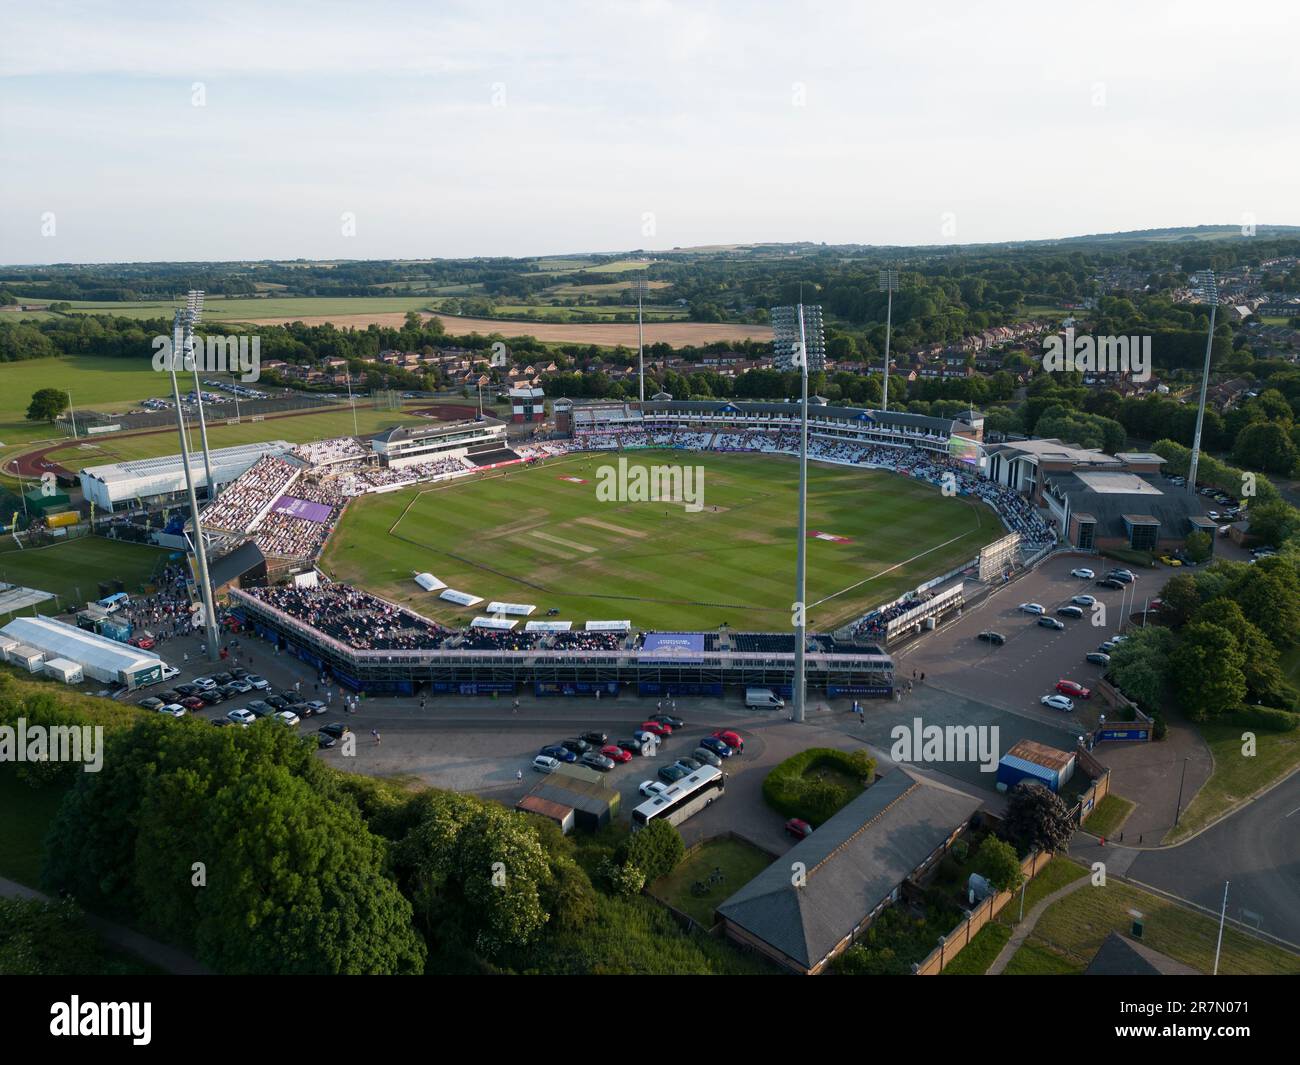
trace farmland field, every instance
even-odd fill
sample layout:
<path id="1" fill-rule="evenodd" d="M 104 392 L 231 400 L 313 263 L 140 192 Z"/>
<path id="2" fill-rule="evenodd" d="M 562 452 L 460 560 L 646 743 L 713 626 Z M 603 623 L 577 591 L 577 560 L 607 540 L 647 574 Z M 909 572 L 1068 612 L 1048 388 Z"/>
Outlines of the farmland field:
<path id="1" fill-rule="evenodd" d="M 617 456 L 585 454 L 486 474 L 471 481 L 358 498 L 349 505 L 322 558 L 322 570 L 449 624 L 463 625 L 494 599 L 558 609 L 563 620 L 627 619 L 639 628 L 713 628 L 725 621 L 738 630 L 789 631 L 792 599 L 798 463 L 788 457 L 641 450 L 627 456 L 631 464 L 697 465 L 703 471 L 703 509 L 693 513 L 681 504 L 597 501 L 598 467 L 617 463 Z M 831 628 L 970 558 L 1004 531 L 994 514 L 980 503 L 943 497 L 932 486 L 882 472 L 810 463 L 808 528 L 848 541 L 808 540 L 809 626 Z M 458 608 L 415 586 L 412 575 L 427 570 L 453 588 L 484 598 L 480 608 Z"/>

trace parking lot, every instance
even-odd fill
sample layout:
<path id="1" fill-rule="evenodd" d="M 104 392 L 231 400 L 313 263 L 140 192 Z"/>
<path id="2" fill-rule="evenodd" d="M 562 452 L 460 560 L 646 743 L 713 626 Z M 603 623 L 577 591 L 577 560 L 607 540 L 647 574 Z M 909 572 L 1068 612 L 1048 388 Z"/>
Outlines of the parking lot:
<path id="1" fill-rule="evenodd" d="M 1165 578 L 1160 571 L 1141 571 L 1134 583 L 1121 591 L 1096 587 L 1095 580 L 1072 577 L 1070 571 L 1081 566 L 1095 570 L 1099 579 L 1112 566 L 1108 562 L 1069 556 L 1051 559 L 1023 578 L 995 590 L 973 608 L 894 652 L 898 679 L 907 680 L 924 672 L 928 685 L 1045 721 L 1070 716 L 1070 728 L 1093 728 L 1105 706 L 1097 700 L 1074 699 L 1075 710 L 1068 716 L 1039 704 L 1040 697 L 1054 692 L 1057 680 L 1068 679 L 1093 689 L 1106 667 L 1085 662 L 1085 655 L 1122 630 L 1126 614 L 1139 626 L 1146 599 L 1157 596 Z M 1045 608 L 1047 617 L 1056 617 L 1056 610 L 1080 594 L 1093 596 L 1105 609 L 1102 615 L 1085 606 L 1082 619 L 1058 618 L 1066 626 L 1061 631 L 1040 627 L 1037 618 L 1018 609 L 1021 603 L 1037 603 Z M 1001 647 L 979 640 L 978 633 L 991 630 L 1007 637 Z"/>

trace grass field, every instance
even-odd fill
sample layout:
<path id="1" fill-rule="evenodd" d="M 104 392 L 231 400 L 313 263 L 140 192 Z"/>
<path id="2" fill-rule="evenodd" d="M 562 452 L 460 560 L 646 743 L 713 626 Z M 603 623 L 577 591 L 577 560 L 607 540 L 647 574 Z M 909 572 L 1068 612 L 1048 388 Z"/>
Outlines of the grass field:
<path id="1" fill-rule="evenodd" d="M 5 538 L 5 550 L 0 553 L 0 580 L 53 593 L 66 605 L 79 605 L 87 600 L 99 598 L 98 581 L 114 578 L 122 580 L 128 592 L 133 593 L 159 570 L 171 553 L 159 548 L 110 540 L 94 536 L 86 536 L 71 541 L 38 548 L 14 549 L 12 538 Z M 53 613 L 54 603 L 37 604 L 37 612 L 45 614 Z M 32 609 L 26 608 L 21 613 L 30 614 Z"/>
<path id="2" fill-rule="evenodd" d="M 707 841 L 670 873 L 650 885 L 649 893 L 688 915 L 705 928 L 713 926 L 715 909 L 732 894 L 771 864 L 771 856 L 743 840 L 725 837 Z M 724 878 L 721 883 L 710 885 L 708 893 L 701 896 L 694 895 L 690 888 L 698 881 L 706 881 L 715 869 L 721 869 Z"/>
<path id="3" fill-rule="evenodd" d="M 322 559 L 323 570 L 449 623 L 462 624 L 484 608 L 457 608 L 416 587 L 411 575 L 426 570 L 456 589 L 485 598 L 559 609 L 564 620 L 625 619 L 642 628 L 713 628 L 725 621 L 740 630 L 790 631 L 797 496 L 797 462 L 786 456 L 647 451 L 631 453 L 630 464 L 698 464 L 703 474 L 703 511 L 692 513 L 680 504 L 597 502 L 598 467 L 618 462 L 614 455 L 580 455 L 453 484 L 360 498 L 350 504 Z M 848 543 L 808 540 L 808 624 L 821 629 L 831 628 L 968 559 L 1003 530 L 983 504 L 943 497 L 931 486 L 883 472 L 810 464 L 808 529 L 851 538 Z"/>
<path id="4" fill-rule="evenodd" d="M 208 421 L 209 445 L 212 449 L 272 440 L 284 440 L 290 443 L 299 443 L 341 435 L 352 435 L 354 431 L 353 413 L 345 407 L 316 413 L 267 418 L 262 421 L 243 420 L 237 425 Z M 173 428 L 162 432 L 122 435 L 105 434 L 90 440 L 83 439 L 48 453 L 48 458 L 74 470 L 94 465 L 177 454 L 179 450 L 178 434 Z M 356 425 L 361 434 L 373 434 L 400 424 L 426 424 L 428 419 L 397 411 L 377 410 L 357 404 Z M 196 426 L 190 430 L 190 447 L 197 447 L 198 435 Z"/>

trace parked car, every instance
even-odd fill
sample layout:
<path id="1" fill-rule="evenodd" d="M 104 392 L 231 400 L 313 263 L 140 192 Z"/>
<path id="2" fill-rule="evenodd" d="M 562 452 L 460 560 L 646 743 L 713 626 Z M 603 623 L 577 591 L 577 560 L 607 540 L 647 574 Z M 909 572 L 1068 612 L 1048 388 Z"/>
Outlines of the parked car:
<path id="1" fill-rule="evenodd" d="M 1078 619 L 1083 617 L 1083 610 L 1080 606 L 1071 604 L 1062 606 L 1057 609 L 1056 614 L 1060 616 Z"/>
<path id="2" fill-rule="evenodd" d="M 181 698 L 188 697 L 196 697 L 203 689 L 192 683 L 183 683 L 177 685 L 175 689 Z"/>
<path id="3" fill-rule="evenodd" d="M 651 798 L 667 790 L 668 785 L 658 780 L 645 780 L 639 786 L 639 793 L 644 797 Z"/>
<path id="4" fill-rule="evenodd" d="M 576 755 L 580 757 L 591 750 L 591 744 L 580 738 L 572 738 L 561 741 L 560 745 L 571 751 Z"/>
<path id="5" fill-rule="evenodd" d="M 266 679 L 258 675 L 252 674 L 248 674 L 245 678 L 256 690 L 264 690 L 269 689 L 270 685 Z"/>
<path id="6" fill-rule="evenodd" d="M 1094 596 L 1087 594 L 1073 596 L 1071 602 L 1077 605 L 1085 607 L 1091 607 L 1096 604 L 1097 600 Z"/>
<path id="7" fill-rule="evenodd" d="M 1040 703 L 1053 709 L 1064 712 L 1071 712 L 1075 708 L 1072 700 L 1062 695 L 1056 694 L 1041 696 Z"/>
<path id="8" fill-rule="evenodd" d="M 635 729 L 632 734 L 633 740 L 643 744 L 650 743 L 656 750 L 661 741 L 661 736 L 643 729 Z"/>
<path id="9" fill-rule="evenodd" d="M 208 690 L 217 686 L 217 682 L 211 677 L 205 676 L 195 677 L 191 684 L 200 691 Z"/>
<path id="10" fill-rule="evenodd" d="M 310 700 L 305 703 L 312 716 L 318 716 L 327 713 L 327 704 L 320 700 Z"/>
<path id="11" fill-rule="evenodd" d="M 608 744 L 608 737 L 604 732 L 593 730 L 581 734 L 580 738 L 589 744 L 593 747 L 600 747 Z"/>
<path id="12" fill-rule="evenodd" d="M 541 748 L 538 755 L 554 759 L 559 762 L 569 763 L 576 762 L 578 758 L 578 754 L 561 745 L 549 745 Z"/>
<path id="13" fill-rule="evenodd" d="M 726 742 L 715 736 L 706 737 L 700 741 L 700 748 L 711 752 L 720 758 L 724 759 L 732 756 L 733 750 Z"/>
<path id="14" fill-rule="evenodd" d="M 608 772 L 615 768 L 615 764 L 613 760 L 595 751 L 588 751 L 579 758 L 579 763 L 588 767 L 604 772 Z"/>
<path id="15" fill-rule="evenodd" d="M 1040 604 L 1032 602 L 1027 602 L 1019 605 L 1018 609 L 1019 611 L 1035 615 L 1043 615 L 1046 609 Z"/>
<path id="16" fill-rule="evenodd" d="M 131 637 L 127 642 L 131 645 L 143 650 L 152 650 L 156 645 L 156 638 L 150 633 L 146 632 Z"/>
<path id="17" fill-rule="evenodd" d="M 274 713 L 274 708 L 269 704 L 262 700 L 253 700 L 247 704 L 247 709 L 258 717 L 262 717 L 269 716 Z"/>
<path id="18" fill-rule="evenodd" d="M 1130 570 L 1126 569 L 1115 569 L 1108 572 L 1107 577 L 1118 580 L 1126 584 L 1131 583 L 1137 580 L 1137 575 Z"/>
<path id="19" fill-rule="evenodd" d="M 219 672 L 212 675 L 213 679 L 217 684 L 219 686 L 224 686 L 228 684 L 234 679 L 232 674 L 228 672 Z"/>
<path id="20" fill-rule="evenodd" d="M 1110 654 L 1100 651 L 1089 652 L 1085 657 L 1085 660 L 1090 663 L 1104 666 L 1108 666 L 1110 662 Z"/>
<path id="21" fill-rule="evenodd" d="M 249 675 L 249 671 L 245 667 L 233 666 L 228 671 L 233 679 L 244 679 Z"/>
<path id="22" fill-rule="evenodd" d="M 179 705 L 187 710 L 197 710 L 201 709 L 206 705 L 202 699 L 196 696 L 188 696 L 180 700 Z"/>
<path id="23" fill-rule="evenodd" d="M 301 720 L 297 714 L 289 710 L 280 710 L 273 715 L 273 719 L 292 727 L 300 725 Z"/>
<path id="24" fill-rule="evenodd" d="M 987 630 L 977 634 L 977 639 L 998 646 L 1005 644 L 1006 640 L 1006 635 L 991 630 Z"/>
<path id="25" fill-rule="evenodd" d="M 786 832 L 800 839 L 806 838 L 813 833 L 813 827 L 806 821 L 799 818 L 791 818 L 785 822 L 785 828 Z"/>
<path id="26" fill-rule="evenodd" d="M 164 701 L 156 697 L 150 696 L 141 699 L 137 701 L 137 705 L 148 710 L 157 710 L 165 705 Z"/>
<path id="27" fill-rule="evenodd" d="M 1114 650 L 1117 645 L 1111 641 L 1108 640 L 1099 645 L 1098 650 L 1099 652 L 1107 654 L 1109 656 Z"/>
<path id="28" fill-rule="evenodd" d="M 743 738 L 735 731 L 724 729 L 715 730 L 711 735 L 715 738 L 720 739 L 732 749 L 733 754 L 743 753 L 744 745 Z"/>
<path id="29" fill-rule="evenodd" d="M 177 702 L 184 697 L 177 689 L 167 689 L 158 693 L 158 698 L 164 703 Z"/>
<path id="30" fill-rule="evenodd" d="M 254 689 L 247 681 L 236 677 L 225 685 L 226 689 L 232 693 L 239 694 L 245 694 L 250 692 Z"/>
<path id="31" fill-rule="evenodd" d="M 331 722 L 317 729 L 318 746 L 322 748 L 332 748 L 341 739 L 350 732 L 348 726 L 340 722 Z"/>
<path id="32" fill-rule="evenodd" d="M 289 704 L 290 699 L 283 695 L 277 694 L 273 694 L 265 696 L 265 702 L 278 710 L 284 709 Z"/>
<path id="33" fill-rule="evenodd" d="M 188 712 L 188 708 L 181 704 L 175 703 L 169 703 L 158 708 L 158 712 L 177 718 L 186 716 Z"/>
<path id="34" fill-rule="evenodd" d="M 215 706 L 226 700 L 229 696 L 220 688 L 213 688 L 201 693 L 199 698 L 206 706 Z"/>
<path id="35" fill-rule="evenodd" d="M 620 746 L 616 744 L 608 744 L 600 748 L 599 753 L 608 758 L 616 764 L 621 764 L 630 761 L 632 757 L 631 752 L 624 749 Z"/>
<path id="36" fill-rule="evenodd" d="M 650 720 L 664 724 L 675 730 L 677 730 L 685 727 L 686 723 L 683 719 L 667 714 L 659 713 L 650 716 Z"/>
<path id="37" fill-rule="evenodd" d="M 721 768 L 722 764 L 722 760 L 718 755 L 706 748 L 701 747 L 692 752 L 690 757 L 696 761 L 717 768 Z"/>
<path id="38" fill-rule="evenodd" d="M 1061 694 L 1072 697 L 1086 700 L 1090 698 L 1092 690 L 1072 680 L 1062 679 L 1056 683 L 1056 691 Z"/>
<path id="39" fill-rule="evenodd" d="M 1096 587 L 1114 590 L 1122 590 L 1125 586 L 1125 582 L 1121 581 L 1117 579 L 1108 577 L 1099 580 L 1094 583 Z"/>
<path id="40" fill-rule="evenodd" d="M 618 747 L 632 756 L 642 756 L 644 746 L 643 742 L 631 739 L 620 739 L 615 742 Z"/>
<path id="41" fill-rule="evenodd" d="M 1084 567 L 1080 567 L 1071 570 L 1070 575 L 1077 578 L 1088 580 L 1094 579 L 1095 575 L 1094 570 Z"/>
<path id="42" fill-rule="evenodd" d="M 1037 623 L 1039 626 L 1056 630 L 1063 630 L 1065 627 L 1064 623 L 1055 618 L 1044 616 L 1038 618 Z"/>
<path id="43" fill-rule="evenodd" d="M 671 736 L 672 732 L 671 727 L 654 721 L 648 721 L 641 724 L 641 729 L 662 738 Z"/>
<path id="44" fill-rule="evenodd" d="M 666 784 L 670 785 L 678 781 L 689 775 L 688 771 L 683 767 L 676 764 L 662 766 L 658 771 L 657 776 Z"/>
<path id="45" fill-rule="evenodd" d="M 546 774 L 552 773 L 560 764 L 559 760 L 550 756 L 539 754 L 532 759 L 531 765 L 533 770 Z"/>
<path id="46" fill-rule="evenodd" d="M 676 764 L 685 769 L 689 773 L 694 772 L 703 767 L 702 763 L 689 756 L 683 756 L 677 760 Z"/>
<path id="47" fill-rule="evenodd" d="M 237 724 L 245 726 L 251 725 L 257 720 L 256 716 L 246 709 L 240 708 L 228 711 L 226 715 L 228 719 Z"/>
<path id="48" fill-rule="evenodd" d="M 1158 558 L 1160 562 L 1169 567 L 1181 567 L 1184 563 L 1179 559 L 1169 555 L 1163 555 Z"/>

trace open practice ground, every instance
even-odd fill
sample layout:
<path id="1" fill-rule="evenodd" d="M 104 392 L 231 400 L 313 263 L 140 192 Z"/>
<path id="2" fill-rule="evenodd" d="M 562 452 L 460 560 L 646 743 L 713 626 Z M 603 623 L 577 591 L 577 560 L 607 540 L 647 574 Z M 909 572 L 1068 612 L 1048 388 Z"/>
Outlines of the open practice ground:
<path id="1" fill-rule="evenodd" d="M 323 570 L 442 621 L 462 626 L 492 600 L 536 604 L 538 618 L 554 606 L 563 620 L 627 619 L 640 628 L 713 629 L 725 621 L 737 630 L 790 631 L 794 581 L 798 462 L 787 456 L 697 453 L 676 450 L 628 452 L 629 464 L 697 465 L 703 469 L 703 510 L 692 514 L 682 504 L 599 502 L 596 493 L 599 467 L 618 463 L 616 454 L 587 454 L 483 475 L 472 480 L 359 498 L 350 504 L 321 561 Z M 848 542 L 808 540 L 807 586 L 810 628 L 830 629 L 967 560 L 1005 531 L 991 509 L 968 499 L 944 498 L 935 487 L 890 473 L 810 463 L 808 529 L 847 538 Z M 457 590 L 484 597 L 478 608 L 458 608 L 413 584 L 412 575 L 426 570 Z"/>

